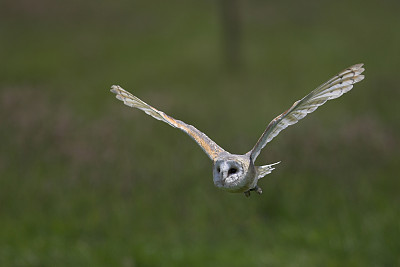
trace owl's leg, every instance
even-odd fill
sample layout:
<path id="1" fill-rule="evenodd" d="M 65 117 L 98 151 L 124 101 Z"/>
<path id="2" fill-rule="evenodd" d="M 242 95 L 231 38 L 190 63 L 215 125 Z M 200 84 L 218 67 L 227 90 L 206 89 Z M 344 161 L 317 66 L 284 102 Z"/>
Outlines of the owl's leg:
<path id="1" fill-rule="evenodd" d="M 262 190 L 259 186 L 256 186 L 255 189 L 256 193 L 260 195 L 260 193 L 261 195 L 263 191 Z"/>
<path id="2" fill-rule="evenodd" d="M 262 190 L 257 184 L 254 188 L 250 189 L 250 191 L 254 191 L 258 194 L 262 194 Z"/>
<path id="3" fill-rule="evenodd" d="M 255 187 L 249 190 L 244 192 L 245 196 L 248 197 L 250 196 L 250 192 L 253 191 L 254 191 L 258 194 L 262 194 L 262 189 L 258 186 L 256 185 Z"/>

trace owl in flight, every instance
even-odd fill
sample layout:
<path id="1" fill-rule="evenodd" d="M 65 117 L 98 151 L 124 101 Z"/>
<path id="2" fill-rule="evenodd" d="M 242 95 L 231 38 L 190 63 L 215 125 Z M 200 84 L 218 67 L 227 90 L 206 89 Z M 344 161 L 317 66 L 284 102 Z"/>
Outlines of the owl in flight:
<path id="1" fill-rule="evenodd" d="M 138 98 L 117 85 L 111 86 L 111 92 L 116 93 L 116 98 L 124 102 L 125 105 L 140 109 L 151 116 L 185 132 L 200 146 L 213 162 L 213 181 L 216 187 L 230 192 L 239 193 L 244 193 L 247 198 L 252 190 L 261 195 L 262 190 L 257 184 L 259 179 L 270 173 L 279 162 L 262 166 L 255 166 L 255 161 L 260 152 L 265 146 L 269 142 L 283 130 L 290 125 L 294 124 L 322 105 L 328 100 L 334 99 L 351 90 L 354 84 L 364 79 L 364 75 L 360 75 L 364 71 L 363 64 L 357 64 L 344 70 L 317 88 L 300 100 L 296 101 L 289 109 L 281 114 L 271 121 L 253 148 L 245 154 L 241 155 L 232 154 L 226 151 L 209 138 L 209 137 L 191 125 L 175 119 L 147 104 Z"/>

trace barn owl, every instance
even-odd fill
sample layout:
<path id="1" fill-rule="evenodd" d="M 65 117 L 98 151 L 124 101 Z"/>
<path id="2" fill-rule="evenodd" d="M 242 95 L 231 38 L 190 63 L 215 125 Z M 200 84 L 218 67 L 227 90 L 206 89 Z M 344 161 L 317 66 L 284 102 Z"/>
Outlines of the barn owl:
<path id="1" fill-rule="evenodd" d="M 255 145 L 250 151 L 242 155 L 231 154 L 219 146 L 206 135 L 191 125 L 175 119 L 161 111 L 147 104 L 146 103 L 117 85 L 111 86 L 111 92 L 116 93 L 116 98 L 124 102 L 125 105 L 140 109 L 149 115 L 172 126 L 181 130 L 190 136 L 204 151 L 213 162 L 213 181 L 216 187 L 229 192 L 240 193 L 244 193 L 247 198 L 252 190 L 261 195 L 262 190 L 257 184 L 259 179 L 270 173 L 275 169 L 274 166 L 280 162 L 262 166 L 255 166 L 255 161 L 261 150 L 276 136 L 284 129 L 290 125 L 294 124 L 322 105 L 328 100 L 334 99 L 351 90 L 354 84 L 364 79 L 364 75 L 361 75 L 364 70 L 363 64 L 357 64 L 344 70 L 314 90 L 303 98 L 297 101 L 287 110 L 272 120 Z"/>

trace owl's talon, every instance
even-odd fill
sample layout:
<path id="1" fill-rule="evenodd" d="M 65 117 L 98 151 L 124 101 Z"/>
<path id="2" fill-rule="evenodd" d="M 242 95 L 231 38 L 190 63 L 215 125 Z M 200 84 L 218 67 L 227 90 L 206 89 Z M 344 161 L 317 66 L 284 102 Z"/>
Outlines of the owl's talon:
<path id="1" fill-rule="evenodd" d="M 244 193 L 246 197 L 250 197 L 250 190 L 246 191 Z"/>
<path id="2" fill-rule="evenodd" d="M 255 192 L 260 195 L 260 193 L 261 195 L 263 191 L 262 190 L 260 187 L 256 186 L 255 188 Z"/>
<path id="3" fill-rule="evenodd" d="M 251 189 L 247 192 L 249 192 L 250 195 L 250 192 L 249 191 L 254 191 L 258 194 L 262 194 L 262 189 L 258 186 L 256 185 L 255 187 Z"/>

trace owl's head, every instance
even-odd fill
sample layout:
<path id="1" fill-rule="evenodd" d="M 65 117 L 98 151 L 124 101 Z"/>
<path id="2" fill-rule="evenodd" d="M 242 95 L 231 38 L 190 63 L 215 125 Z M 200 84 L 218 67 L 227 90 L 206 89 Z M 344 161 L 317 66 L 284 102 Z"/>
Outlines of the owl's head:
<path id="1" fill-rule="evenodd" d="M 213 172 L 213 180 L 215 185 L 220 188 L 233 189 L 238 186 L 245 174 L 245 171 L 241 162 L 233 160 L 217 160 L 214 165 Z"/>

